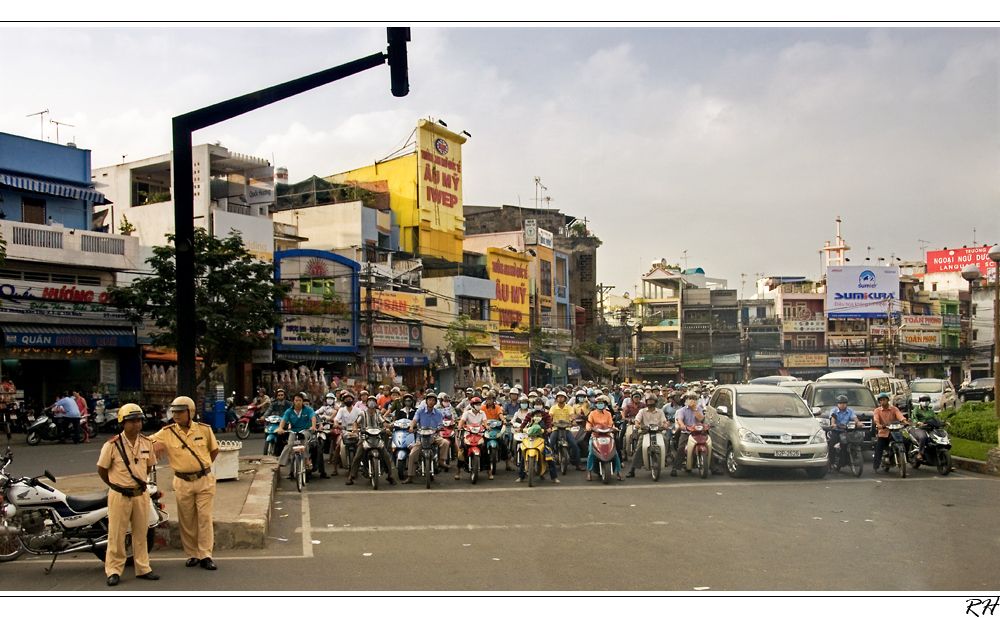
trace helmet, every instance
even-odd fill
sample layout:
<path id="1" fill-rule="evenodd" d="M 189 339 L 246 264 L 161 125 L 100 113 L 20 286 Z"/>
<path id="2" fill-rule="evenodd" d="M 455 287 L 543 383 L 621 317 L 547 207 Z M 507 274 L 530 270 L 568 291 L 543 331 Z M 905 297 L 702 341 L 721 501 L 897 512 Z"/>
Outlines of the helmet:
<path id="1" fill-rule="evenodd" d="M 511 390 L 510 387 L 506 386 L 503 386 L 502 391 L 504 394 L 508 394 Z"/>
<path id="2" fill-rule="evenodd" d="M 555 393 L 555 397 L 557 400 L 560 396 L 565 399 L 567 396 L 565 392 L 561 390 L 560 390 Z"/>
<path id="3" fill-rule="evenodd" d="M 478 397 L 472 397 L 470 400 L 470 404 L 477 405 L 481 404 L 482 400 Z"/>
<path id="4" fill-rule="evenodd" d="M 398 386 L 394 386 L 390 391 L 390 393 L 400 393 L 401 391 L 399 387 Z"/>
<path id="5" fill-rule="evenodd" d="M 305 401 L 309 400 L 309 396 L 304 392 L 297 392 L 293 398 L 294 400 L 294 397 L 298 397 L 302 399 Z"/>
<path id="6" fill-rule="evenodd" d="M 451 401 L 451 397 L 447 392 L 441 391 L 443 392 L 440 392 L 438 397 L 439 401 Z"/>
<path id="7" fill-rule="evenodd" d="M 278 388 L 276 391 L 276 395 L 279 394 L 285 394 L 286 392 L 284 388 Z"/>
<path id="8" fill-rule="evenodd" d="M 413 394 L 410 393 L 406 393 L 402 398 L 404 401 L 408 399 L 412 401 L 415 399 Z"/>
<path id="9" fill-rule="evenodd" d="M 532 437 L 537 437 L 542 435 L 543 431 L 541 427 L 537 424 L 534 424 L 528 429 L 527 434 Z"/>
<path id="10" fill-rule="evenodd" d="M 611 405 L 611 402 L 608 396 L 604 395 L 601 396 L 597 398 L 597 400 L 602 402 L 609 406 Z"/>
<path id="11" fill-rule="evenodd" d="M 533 390 L 528 393 L 528 396 L 532 398 L 533 399 L 539 396 L 538 392 L 535 390 Z"/>
<path id="12" fill-rule="evenodd" d="M 494 390 L 490 390 L 486 393 L 485 397 L 487 398 L 491 398 L 496 399 L 498 393 Z"/>
<path id="13" fill-rule="evenodd" d="M 438 397 L 434 392 L 430 392 L 425 396 L 425 400 L 430 400 L 428 399 L 434 398 L 436 403 L 438 399 Z"/>
<path id="14" fill-rule="evenodd" d="M 648 403 L 648 402 L 652 402 L 655 404 L 657 401 L 657 397 L 651 393 L 650 393 L 645 396 L 644 401 Z"/>
<path id="15" fill-rule="evenodd" d="M 838 395 L 836 399 L 836 403 L 848 403 L 848 399 L 846 395 Z"/>
<path id="16" fill-rule="evenodd" d="M 141 408 L 137 404 L 131 403 L 127 403 L 119 408 L 118 413 L 118 422 L 123 423 L 127 420 L 137 419 L 141 420 L 144 418 L 144 414 Z"/>
<path id="17" fill-rule="evenodd" d="M 599 388 L 594 390 L 594 394 L 598 396 L 603 395 L 603 390 Z"/>
<path id="18" fill-rule="evenodd" d="M 585 396 L 588 394 L 582 389 L 580 389 L 576 391 L 575 396 Z"/>
<path id="19" fill-rule="evenodd" d="M 469 387 L 465 389 L 466 394 L 467 393 L 474 393 L 475 391 L 476 390 L 472 387 Z"/>
<path id="20" fill-rule="evenodd" d="M 326 399 L 336 399 L 336 397 L 334 393 L 332 392 L 328 392 L 325 396 Z"/>
<path id="21" fill-rule="evenodd" d="M 886 398 L 887 400 L 891 400 L 891 398 L 889 394 L 884 392 L 882 392 L 877 395 L 877 400 L 881 400 L 882 398 Z"/>
<path id="22" fill-rule="evenodd" d="M 184 396 L 179 396 L 172 401 L 168 409 L 170 411 L 186 411 L 190 414 L 194 414 L 195 408 L 195 403 L 190 397 Z"/>
<path id="23" fill-rule="evenodd" d="M 366 397 L 366 403 L 369 401 L 373 401 L 377 402 L 377 398 L 372 394 L 371 394 Z"/>
<path id="24" fill-rule="evenodd" d="M 920 396 L 918 401 L 921 403 L 930 403 L 932 398 L 928 395 L 923 395 L 921 396 Z"/>
<path id="25" fill-rule="evenodd" d="M 595 393 L 594 389 L 588 389 L 586 393 L 586 396 L 590 396 L 595 395 Z"/>
<path id="26" fill-rule="evenodd" d="M 529 398 L 527 395 L 523 395 L 523 393 L 518 399 L 518 401 L 519 403 L 524 402 L 529 402 Z"/>

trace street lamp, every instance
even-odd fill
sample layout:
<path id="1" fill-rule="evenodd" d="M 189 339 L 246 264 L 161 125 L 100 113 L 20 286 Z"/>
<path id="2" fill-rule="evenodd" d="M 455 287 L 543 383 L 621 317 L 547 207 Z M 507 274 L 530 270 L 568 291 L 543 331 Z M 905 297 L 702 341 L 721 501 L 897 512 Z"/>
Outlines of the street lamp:
<path id="1" fill-rule="evenodd" d="M 1000 245 L 994 245 L 988 252 L 989 257 L 994 263 L 994 297 L 993 314 L 994 318 L 993 347 L 994 398 L 994 413 L 996 418 L 1000 418 L 1000 402 L 997 401 L 997 397 L 1000 392 L 1000 381 L 997 370 L 1000 363 L 1000 346 L 997 338 L 1000 333 L 1000 275 Z"/>
<path id="2" fill-rule="evenodd" d="M 972 311 L 973 302 L 972 298 L 973 286 L 973 282 L 974 282 L 982 278 L 982 274 L 978 267 L 974 264 L 969 264 L 962 269 L 961 274 L 962 278 L 969 282 L 970 303 L 969 316 L 971 325 Z M 967 335 L 967 340 L 970 351 L 972 346 L 971 326 L 970 325 L 970 331 Z"/>

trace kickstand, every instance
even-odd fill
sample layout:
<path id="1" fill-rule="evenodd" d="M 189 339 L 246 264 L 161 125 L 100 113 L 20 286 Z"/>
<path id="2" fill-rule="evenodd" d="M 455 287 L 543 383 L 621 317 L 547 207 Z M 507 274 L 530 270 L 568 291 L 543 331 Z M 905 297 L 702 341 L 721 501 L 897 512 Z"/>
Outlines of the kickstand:
<path id="1" fill-rule="evenodd" d="M 55 554 L 53 557 L 52 562 L 49 566 L 44 569 L 45 574 L 47 575 L 51 574 L 52 571 L 59 554 Z"/>

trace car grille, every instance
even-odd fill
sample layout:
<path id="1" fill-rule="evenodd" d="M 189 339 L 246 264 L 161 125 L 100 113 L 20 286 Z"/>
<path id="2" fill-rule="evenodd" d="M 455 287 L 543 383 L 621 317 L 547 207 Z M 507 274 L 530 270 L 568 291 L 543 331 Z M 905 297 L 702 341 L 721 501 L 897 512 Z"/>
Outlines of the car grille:
<path id="1" fill-rule="evenodd" d="M 810 459 L 814 459 L 814 454 L 811 453 L 801 454 L 797 457 L 778 457 L 774 455 L 769 453 L 764 453 L 762 452 L 757 454 L 760 458 L 767 459 L 783 460 Z"/>
<path id="2" fill-rule="evenodd" d="M 810 436 L 806 435 L 791 435 L 791 442 L 783 442 L 781 439 L 781 434 L 765 434 L 760 436 L 766 444 L 775 445 L 803 445 L 808 443 Z"/>

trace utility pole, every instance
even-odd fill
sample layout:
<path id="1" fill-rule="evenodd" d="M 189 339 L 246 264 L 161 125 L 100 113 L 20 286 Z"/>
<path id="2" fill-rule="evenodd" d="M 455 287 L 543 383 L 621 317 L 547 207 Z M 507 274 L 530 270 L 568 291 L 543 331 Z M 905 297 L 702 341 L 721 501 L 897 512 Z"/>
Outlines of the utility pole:
<path id="1" fill-rule="evenodd" d="M 366 260 L 366 312 L 365 319 L 367 339 L 366 348 L 366 366 L 367 380 L 370 394 L 374 389 L 374 377 L 375 373 L 374 368 L 374 313 L 372 297 L 372 281 L 371 262 Z"/>

